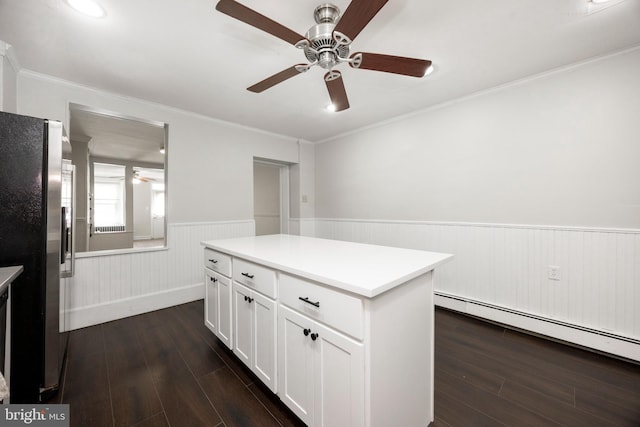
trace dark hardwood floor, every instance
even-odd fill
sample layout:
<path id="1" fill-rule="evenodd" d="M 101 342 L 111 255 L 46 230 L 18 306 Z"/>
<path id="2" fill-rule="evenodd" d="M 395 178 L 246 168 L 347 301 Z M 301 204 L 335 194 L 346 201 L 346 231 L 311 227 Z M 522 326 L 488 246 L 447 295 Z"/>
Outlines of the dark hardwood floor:
<path id="1" fill-rule="evenodd" d="M 302 426 L 301 422 L 275 397 L 203 326 L 203 301 L 191 303 L 71 332 L 68 360 L 61 389 L 52 402 L 70 403 L 71 426 Z M 640 426 L 640 366 L 606 357 L 523 334 L 438 308 L 436 312 L 436 357 L 435 426 Z"/>

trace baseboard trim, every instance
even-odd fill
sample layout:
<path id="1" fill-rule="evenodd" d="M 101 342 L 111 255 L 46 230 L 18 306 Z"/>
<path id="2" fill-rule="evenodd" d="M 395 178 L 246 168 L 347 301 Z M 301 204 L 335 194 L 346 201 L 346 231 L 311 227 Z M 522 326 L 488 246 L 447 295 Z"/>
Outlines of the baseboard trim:
<path id="1" fill-rule="evenodd" d="M 640 340 L 635 339 L 567 323 L 507 308 L 485 303 L 467 298 L 435 291 L 434 303 L 438 306 L 506 325 L 542 336 L 602 352 L 625 359 L 640 362 Z"/>
<path id="2" fill-rule="evenodd" d="M 204 298 L 204 283 L 199 283 L 183 287 L 112 301 L 105 303 L 75 308 L 68 311 L 69 319 L 69 330 L 74 330 L 153 311 L 193 301 Z"/>

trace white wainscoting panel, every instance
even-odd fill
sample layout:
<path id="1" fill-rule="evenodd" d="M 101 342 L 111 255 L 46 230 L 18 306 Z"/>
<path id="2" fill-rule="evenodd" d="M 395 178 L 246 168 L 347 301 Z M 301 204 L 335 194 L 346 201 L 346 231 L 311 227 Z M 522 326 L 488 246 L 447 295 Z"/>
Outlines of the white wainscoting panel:
<path id="1" fill-rule="evenodd" d="M 601 333 L 608 340 L 617 338 L 630 344 L 633 351 L 624 353 L 623 357 L 640 360 L 640 254 L 640 230 L 625 230 L 515 225 L 356 220 L 341 219 L 315 219 L 311 225 L 310 220 L 300 221 L 299 234 L 308 236 L 436 251 L 455 254 L 455 258 L 436 272 L 435 285 L 437 293 L 466 301 L 507 309 L 509 313 L 549 320 L 551 324 L 573 325 L 580 330 L 587 330 L 594 334 Z M 549 266 L 559 266 L 560 280 L 549 280 Z M 493 310 L 478 310 L 475 314 L 490 318 Z M 571 342 L 567 333 L 559 330 L 556 338 Z M 544 330 L 553 338 L 553 327 Z M 596 348 L 587 342 L 574 342 Z M 503 321 L 508 316 L 490 320 Z"/>
<path id="2" fill-rule="evenodd" d="M 100 254 L 96 256 L 89 254 L 76 258 L 75 275 L 71 281 L 68 308 L 70 329 L 75 329 L 150 311 L 195 300 L 204 297 L 203 260 L 203 248 L 199 242 L 206 240 L 253 236 L 255 231 L 253 220 L 203 223 L 168 224 L 168 249 L 133 251 L 125 253 Z"/>

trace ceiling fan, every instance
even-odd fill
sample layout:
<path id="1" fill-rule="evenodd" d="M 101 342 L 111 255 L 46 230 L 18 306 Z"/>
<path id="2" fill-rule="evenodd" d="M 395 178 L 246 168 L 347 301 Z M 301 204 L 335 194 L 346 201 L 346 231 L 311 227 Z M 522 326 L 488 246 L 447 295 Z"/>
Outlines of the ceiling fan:
<path id="1" fill-rule="evenodd" d="M 303 36 L 275 21 L 233 0 L 220 0 L 215 7 L 221 12 L 275 36 L 304 51 L 305 56 L 309 63 L 295 65 L 271 76 L 246 89 L 252 92 L 259 93 L 295 76 L 305 72 L 316 65 L 329 71 L 323 76 L 335 111 L 341 111 L 349 108 L 349 103 L 340 71 L 335 70 L 334 66 L 347 62 L 352 68 L 365 69 L 416 77 L 423 77 L 431 65 L 431 61 L 427 60 L 364 52 L 357 52 L 350 56 L 351 43 L 387 2 L 389 0 L 352 0 L 342 16 L 338 7 L 329 3 L 320 4 L 314 11 L 315 24 Z"/>
<path id="2" fill-rule="evenodd" d="M 134 171 L 133 175 L 133 179 L 142 182 L 154 182 L 157 180 L 156 179 L 146 176 L 142 176 L 140 173 L 140 171 Z"/>

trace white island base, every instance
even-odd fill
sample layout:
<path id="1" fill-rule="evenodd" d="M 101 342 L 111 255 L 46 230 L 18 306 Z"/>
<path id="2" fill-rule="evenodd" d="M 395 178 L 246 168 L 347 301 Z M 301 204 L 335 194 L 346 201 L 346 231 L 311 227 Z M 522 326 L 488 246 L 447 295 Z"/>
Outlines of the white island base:
<path id="1" fill-rule="evenodd" d="M 286 235 L 274 235 L 205 242 L 205 324 L 295 413 L 309 426 L 426 427 L 434 420 L 433 372 L 434 332 L 433 269 L 453 257 L 445 254 Z"/>

